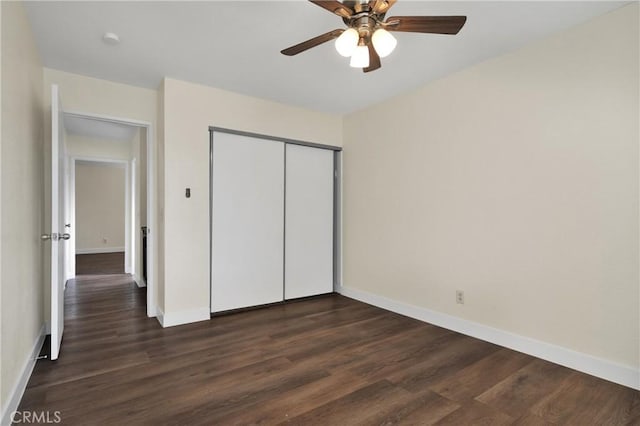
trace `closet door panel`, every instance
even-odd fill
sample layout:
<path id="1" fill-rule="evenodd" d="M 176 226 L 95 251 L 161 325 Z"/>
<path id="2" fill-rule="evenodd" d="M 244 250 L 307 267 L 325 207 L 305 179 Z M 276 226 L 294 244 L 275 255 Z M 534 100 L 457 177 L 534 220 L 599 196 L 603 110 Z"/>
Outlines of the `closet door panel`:
<path id="1" fill-rule="evenodd" d="M 290 299 L 333 292 L 333 210 L 334 152 L 329 150 L 295 145 L 286 145 L 285 255 L 285 299 Z"/>
<path id="2" fill-rule="evenodd" d="M 283 300 L 284 224 L 284 143 L 225 133 L 214 132 L 213 142 L 212 205 L 212 266 L 211 311 L 216 312 L 276 302 Z"/>

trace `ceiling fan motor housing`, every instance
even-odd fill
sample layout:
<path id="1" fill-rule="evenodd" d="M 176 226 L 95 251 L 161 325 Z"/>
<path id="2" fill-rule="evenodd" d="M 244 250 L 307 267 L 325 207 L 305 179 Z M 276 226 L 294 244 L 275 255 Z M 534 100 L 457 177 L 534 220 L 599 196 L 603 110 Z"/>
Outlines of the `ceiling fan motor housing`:
<path id="1" fill-rule="evenodd" d="M 361 38 L 367 40 L 371 37 L 373 33 L 376 28 L 376 21 L 370 16 L 363 16 L 363 17 L 356 19 L 354 28 L 357 30 Z"/>

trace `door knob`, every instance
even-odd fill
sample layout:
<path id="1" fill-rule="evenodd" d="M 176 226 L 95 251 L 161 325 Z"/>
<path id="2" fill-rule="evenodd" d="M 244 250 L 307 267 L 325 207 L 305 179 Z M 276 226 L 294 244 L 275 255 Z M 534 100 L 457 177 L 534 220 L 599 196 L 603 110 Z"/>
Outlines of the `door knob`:
<path id="1" fill-rule="evenodd" d="M 70 238 L 70 234 L 69 233 L 65 233 L 61 235 L 60 234 L 60 239 L 67 240 L 71 239 Z"/>
<path id="2" fill-rule="evenodd" d="M 62 238 L 64 237 L 60 234 L 56 233 L 53 233 L 49 234 L 43 234 L 41 235 L 41 239 L 45 241 L 48 240 L 58 241 L 61 237 Z"/>
<path id="3" fill-rule="evenodd" d="M 42 234 L 40 238 L 41 238 L 41 240 L 45 241 L 51 239 L 51 235 L 49 234 Z"/>

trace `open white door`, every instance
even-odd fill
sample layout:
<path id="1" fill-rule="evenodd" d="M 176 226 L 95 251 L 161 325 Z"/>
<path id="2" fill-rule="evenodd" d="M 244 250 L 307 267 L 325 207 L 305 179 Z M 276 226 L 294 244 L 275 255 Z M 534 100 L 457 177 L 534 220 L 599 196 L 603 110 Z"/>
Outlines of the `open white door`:
<path id="1" fill-rule="evenodd" d="M 50 239 L 51 247 L 51 359 L 56 360 L 59 355 L 64 326 L 64 303 L 65 269 L 64 255 L 65 251 L 63 244 L 69 239 L 69 234 L 64 234 L 64 205 L 63 201 L 64 187 L 64 125 L 59 93 L 57 85 L 52 85 L 51 98 L 52 121 L 51 182 L 51 234 L 42 236 L 46 239 Z"/>

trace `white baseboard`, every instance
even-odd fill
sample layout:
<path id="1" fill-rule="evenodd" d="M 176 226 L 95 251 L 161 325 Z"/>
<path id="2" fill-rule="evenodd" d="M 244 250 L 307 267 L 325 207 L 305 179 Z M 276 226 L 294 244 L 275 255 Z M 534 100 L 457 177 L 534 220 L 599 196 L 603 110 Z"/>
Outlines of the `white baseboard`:
<path id="1" fill-rule="evenodd" d="M 139 288 L 146 287 L 146 283 L 143 278 L 136 274 L 133 275 L 134 280 Z"/>
<path id="2" fill-rule="evenodd" d="M 76 254 L 92 254 L 109 253 L 124 252 L 126 248 L 122 247 L 101 247 L 99 248 L 77 249 L 76 250 Z"/>
<path id="3" fill-rule="evenodd" d="M 151 318 L 153 317 L 157 317 L 158 315 L 159 308 L 152 306 L 147 308 L 147 317 Z"/>
<path id="4" fill-rule="evenodd" d="M 640 390 L 640 370 L 556 345 L 512 333 L 475 322 L 456 317 L 421 307 L 394 300 L 368 292 L 348 287 L 340 286 L 337 291 L 342 295 L 403 315 L 505 347 L 610 381 L 635 389 Z"/>
<path id="5" fill-rule="evenodd" d="M 20 402 L 25 391 L 35 365 L 38 356 L 42 347 L 45 337 L 45 332 L 46 328 L 44 323 L 40 330 L 30 354 L 25 361 L 18 380 L 10 391 L 7 404 L 3 408 L 0 418 L 0 425 L 11 425 L 11 416 L 19 407 Z"/>
<path id="6" fill-rule="evenodd" d="M 167 313 L 158 308 L 157 316 L 158 320 L 163 327 L 169 327 L 201 321 L 210 319 L 210 315 L 209 308 L 208 307 Z"/>
<path id="7" fill-rule="evenodd" d="M 164 327 L 164 311 L 159 307 L 157 307 L 156 310 L 156 318 L 162 327 Z"/>

